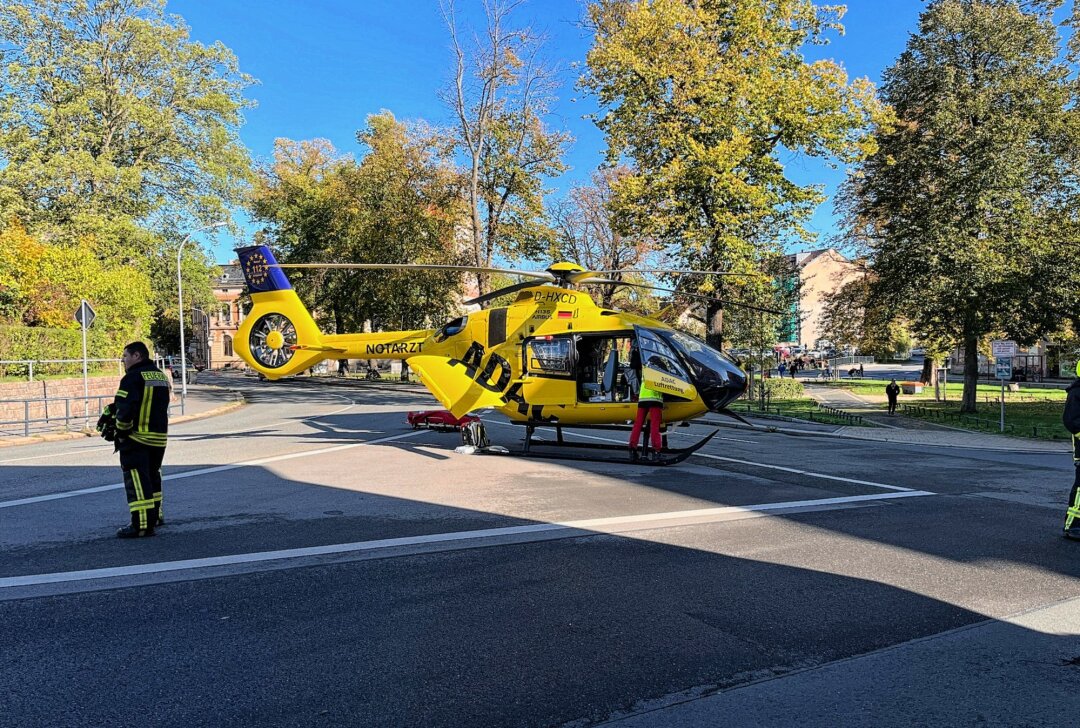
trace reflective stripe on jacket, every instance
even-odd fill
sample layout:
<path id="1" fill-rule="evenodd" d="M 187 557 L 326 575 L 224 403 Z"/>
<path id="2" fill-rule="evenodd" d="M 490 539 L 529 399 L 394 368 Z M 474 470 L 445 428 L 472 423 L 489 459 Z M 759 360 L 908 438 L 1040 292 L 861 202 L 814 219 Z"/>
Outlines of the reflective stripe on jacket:
<path id="1" fill-rule="evenodd" d="M 151 362 L 142 362 L 129 369 L 121 381 L 114 400 L 117 434 L 142 444 L 154 447 L 163 447 L 167 446 L 168 410 L 170 399 L 170 380 Z"/>

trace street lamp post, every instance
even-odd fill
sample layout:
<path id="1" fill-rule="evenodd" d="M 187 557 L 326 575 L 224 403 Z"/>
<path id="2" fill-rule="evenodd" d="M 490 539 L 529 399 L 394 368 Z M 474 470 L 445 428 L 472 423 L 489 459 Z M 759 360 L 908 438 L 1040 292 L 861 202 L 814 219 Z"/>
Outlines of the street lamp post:
<path id="1" fill-rule="evenodd" d="M 182 383 L 181 414 L 185 414 L 186 400 L 186 386 L 187 382 L 186 371 L 186 356 L 184 330 L 184 320 L 182 290 L 181 261 L 181 255 L 184 247 L 194 234 L 226 225 L 225 221 L 219 221 L 191 232 L 182 240 L 177 249 L 177 275 L 180 333 L 181 379 Z"/>

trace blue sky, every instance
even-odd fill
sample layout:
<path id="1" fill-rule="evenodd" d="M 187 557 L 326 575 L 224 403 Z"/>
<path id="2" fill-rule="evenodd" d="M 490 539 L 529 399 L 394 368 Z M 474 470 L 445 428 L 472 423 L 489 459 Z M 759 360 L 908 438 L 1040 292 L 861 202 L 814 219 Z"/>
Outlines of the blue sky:
<path id="1" fill-rule="evenodd" d="M 435 0 L 169 0 L 166 11 L 181 16 L 190 28 L 192 38 L 207 44 L 220 40 L 237 55 L 242 70 L 259 80 L 246 94 L 258 104 L 247 112 L 241 137 L 257 160 L 269 158 L 275 138 L 328 139 L 341 151 L 360 153 L 354 136 L 368 115 L 387 108 L 400 119 L 424 119 L 434 124 L 450 124 L 450 113 L 436 95 L 450 78 L 452 60 L 447 32 Z M 549 185 L 555 194 L 587 179 L 603 159 L 603 135 L 583 116 L 596 109 L 590 98 L 574 91 L 575 63 L 582 63 L 592 39 L 579 24 L 584 9 L 581 0 L 530 0 L 515 13 L 515 25 L 528 25 L 546 35 L 545 56 L 561 68 L 565 81 L 549 125 L 570 131 L 576 139 L 566 160 L 572 169 Z M 842 63 L 851 77 L 866 76 L 875 82 L 903 49 L 909 34 L 915 30 L 923 0 L 850 0 L 844 20 L 845 36 L 833 36 L 829 46 L 807 48 L 808 58 L 829 57 Z M 821 206 L 810 224 L 823 244 L 835 231 L 831 194 L 843 177 L 843 170 L 832 170 L 814 160 L 787 160 L 790 176 L 799 183 L 825 183 L 831 199 Z M 479 0 L 457 0 L 462 21 L 482 29 Z M 224 234 L 209 242 L 219 263 L 232 259 L 231 247 L 242 242 Z"/>

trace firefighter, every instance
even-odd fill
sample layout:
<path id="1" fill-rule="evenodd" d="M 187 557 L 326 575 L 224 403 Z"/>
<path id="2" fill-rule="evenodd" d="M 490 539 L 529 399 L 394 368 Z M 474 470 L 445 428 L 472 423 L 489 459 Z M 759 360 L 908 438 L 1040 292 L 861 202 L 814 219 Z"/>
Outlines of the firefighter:
<path id="1" fill-rule="evenodd" d="M 1063 415 L 1063 423 L 1065 427 L 1072 435 L 1073 456 L 1075 469 L 1075 476 L 1069 499 L 1069 506 L 1067 512 L 1064 529 L 1064 535 L 1068 538 L 1080 541 L 1080 360 L 1076 368 L 1077 379 L 1067 389 L 1067 397 Z"/>
<path id="2" fill-rule="evenodd" d="M 106 440 L 112 434 L 119 456 L 132 523 L 117 530 L 118 538 L 134 538 L 154 535 L 154 528 L 163 524 L 161 512 L 162 498 L 161 467 L 167 443 L 168 410 L 170 398 L 170 383 L 167 376 L 151 361 L 147 347 L 142 341 L 126 345 L 121 359 L 127 372 L 122 379 L 111 407 L 111 416 L 98 426 Z"/>

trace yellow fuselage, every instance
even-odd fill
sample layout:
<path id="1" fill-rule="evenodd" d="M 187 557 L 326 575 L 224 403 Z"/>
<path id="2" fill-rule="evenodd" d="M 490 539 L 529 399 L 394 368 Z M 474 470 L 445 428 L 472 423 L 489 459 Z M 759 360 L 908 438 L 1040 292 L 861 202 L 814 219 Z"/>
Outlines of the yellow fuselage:
<path id="1" fill-rule="evenodd" d="M 598 308 L 590 296 L 580 291 L 546 286 L 523 290 L 510 306 L 474 312 L 437 330 L 423 330 L 329 335 L 321 333 L 292 289 L 252 294 L 254 306 L 236 337 L 236 350 L 253 368 L 273 379 L 302 371 L 325 359 L 406 359 L 433 395 L 449 410 L 460 416 L 470 410 L 493 407 L 515 421 L 557 420 L 561 424 L 612 424 L 633 420 L 638 406 L 632 401 L 587 401 L 582 398 L 574 372 L 553 374 L 535 369 L 528 361 L 530 342 L 545 339 L 564 340 L 576 334 L 630 335 L 635 324 L 655 328 L 669 328 L 656 321 L 634 315 Z M 268 368 L 254 358 L 248 344 L 250 331 L 267 312 L 286 316 L 296 329 L 296 344 L 289 348 L 292 354 L 284 365 Z M 668 401 L 663 408 L 663 421 L 684 421 L 704 414 L 708 408 L 690 387 L 691 399 Z"/>

